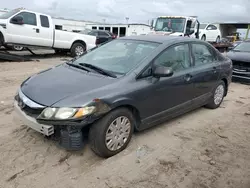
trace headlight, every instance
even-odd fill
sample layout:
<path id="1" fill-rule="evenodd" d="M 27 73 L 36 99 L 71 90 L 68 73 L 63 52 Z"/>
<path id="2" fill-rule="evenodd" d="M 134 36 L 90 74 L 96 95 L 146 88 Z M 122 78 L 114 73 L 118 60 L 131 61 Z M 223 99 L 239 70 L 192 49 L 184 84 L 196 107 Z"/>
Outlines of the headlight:
<path id="1" fill-rule="evenodd" d="M 95 111 L 96 107 L 94 106 L 85 106 L 87 107 L 77 108 L 66 108 L 68 107 L 62 108 L 51 108 L 49 107 L 43 110 L 43 111 L 38 118 L 39 119 L 60 119 L 58 120 L 72 119 L 79 118 L 88 115 L 92 114 Z"/>
<path id="2" fill-rule="evenodd" d="M 58 119 L 65 119 L 69 118 L 73 116 L 77 110 L 78 109 L 72 108 L 59 108 L 55 115 L 55 118 Z"/>

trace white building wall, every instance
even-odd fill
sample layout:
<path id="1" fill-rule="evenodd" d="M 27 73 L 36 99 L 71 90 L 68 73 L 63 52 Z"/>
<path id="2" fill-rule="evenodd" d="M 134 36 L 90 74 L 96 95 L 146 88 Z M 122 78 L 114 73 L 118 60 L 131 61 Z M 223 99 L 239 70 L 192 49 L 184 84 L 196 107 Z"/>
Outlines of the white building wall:
<path id="1" fill-rule="evenodd" d="M 150 26 L 142 25 L 129 25 L 128 30 L 126 36 L 137 35 L 145 35 L 149 33 L 150 31 Z"/>
<path id="2" fill-rule="evenodd" d="M 80 21 L 74 20 L 70 20 L 58 18 L 52 18 L 55 26 L 56 25 L 62 26 L 62 30 L 72 31 L 76 30 L 74 31 L 81 31 L 85 29 L 87 24 L 92 24 L 95 22 Z"/>
<path id="3" fill-rule="evenodd" d="M 94 27 L 99 30 L 106 30 L 106 28 L 110 28 L 110 32 L 114 33 L 115 35 L 116 33 L 119 38 L 121 36 L 120 29 L 121 28 L 126 28 L 126 35 L 124 36 L 139 35 L 145 35 L 149 33 L 150 31 L 150 27 L 149 25 L 141 24 L 88 24 L 87 23 L 86 28 L 91 29 Z M 118 27 L 118 33 L 114 32 L 116 29 L 116 32 Z"/>

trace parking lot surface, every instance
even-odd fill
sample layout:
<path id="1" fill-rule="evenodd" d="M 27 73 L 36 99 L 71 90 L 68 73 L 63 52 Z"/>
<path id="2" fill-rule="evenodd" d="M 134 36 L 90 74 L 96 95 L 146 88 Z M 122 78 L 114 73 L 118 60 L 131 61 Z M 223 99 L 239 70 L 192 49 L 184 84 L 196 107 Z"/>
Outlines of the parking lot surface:
<path id="1" fill-rule="evenodd" d="M 90 149 L 86 141 L 84 150 L 77 152 L 68 152 L 58 147 L 55 142 L 47 139 L 24 125 L 17 119 L 13 110 L 13 98 L 21 82 L 30 75 L 63 62 L 62 58 L 50 58 L 37 61 L 25 62 L 0 62 L 0 188 L 24 188 L 28 187 L 45 188 L 51 187 L 66 188 L 76 187 L 125 188 L 159 188 L 163 187 L 182 188 L 250 188 L 250 86 L 236 83 L 232 83 L 228 94 L 220 108 L 213 110 L 202 108 L 160 125 L 134 135 L 127 149 L 115 156 L 108 159 L 102 159 L 96 156 Z"/>

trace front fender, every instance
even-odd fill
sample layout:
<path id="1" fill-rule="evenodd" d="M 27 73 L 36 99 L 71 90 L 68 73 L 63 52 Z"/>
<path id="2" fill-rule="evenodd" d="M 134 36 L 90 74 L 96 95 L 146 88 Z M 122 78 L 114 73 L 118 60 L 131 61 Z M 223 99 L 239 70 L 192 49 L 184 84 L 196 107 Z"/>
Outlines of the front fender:
<path id="1" fill-rule="evenodd" d="M 131 106 L 137 109 L 135 101 L 129 98 L 123 97 L 124 98 L 120 98 L 112 102 L 112 104 L 110 104 L 111 109 L 112 109 L 122 106 Z"/>

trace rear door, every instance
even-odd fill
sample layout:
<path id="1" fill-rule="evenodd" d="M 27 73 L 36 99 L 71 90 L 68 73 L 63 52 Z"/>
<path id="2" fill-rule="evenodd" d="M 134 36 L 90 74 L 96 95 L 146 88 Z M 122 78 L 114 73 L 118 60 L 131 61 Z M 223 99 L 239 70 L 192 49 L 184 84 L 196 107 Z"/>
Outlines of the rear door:
<path id="1" fill-rule="evenodd" d="M 16 15 L 16 16 L 20 16 L 23 17 L 23 23 L 22 25 L 16 24 L 10 19 L 9 22 L 10 22 L 7 29 L 8 41 L 8 42 L 13 43 L 23 44 L 32 45 L 38 45 L 39 43 L 39 34 L 38 25 L 37 16 L 35 13 L 23 11 Z M 14 15 L 12 18 L 15 17 Z"/>
<path id="2" fill-rule="evenodd" d="M 107 32 L 103 31 L 98 31 L 98 36 L 101 44 L 102 43 L 106 42 L 110 40 L 111 40 L 111 34 L 110 36 Z"/>
<path id="3" fill-rule="evenodd" d="M 196 43 L 191 43 L 192 54 L 194 65 L 192 76 L 193 76 L 194 87 L 194 91 L 195 99 L 197 99 L 196 102 L 203 102 L 207 100 L 211 95 L 214 88 L 218 82 L 221 70 L 220 71 L 221 67 L 220 64 L 217 59 L 216 53 L 215 53 L 214 49 L 204 43 L 194 42 Z"/>
<path id="4" fill-rule="evenodd" d="M 40 46 L 43 46 L 52 47 L 53 43 L 53 31 L 54 29 L 51 18 L 45 15 L 39 15 L 39 25 L 40 23 L 39 31 L 40 35 L 39 33 L 39 42 Z"/>

